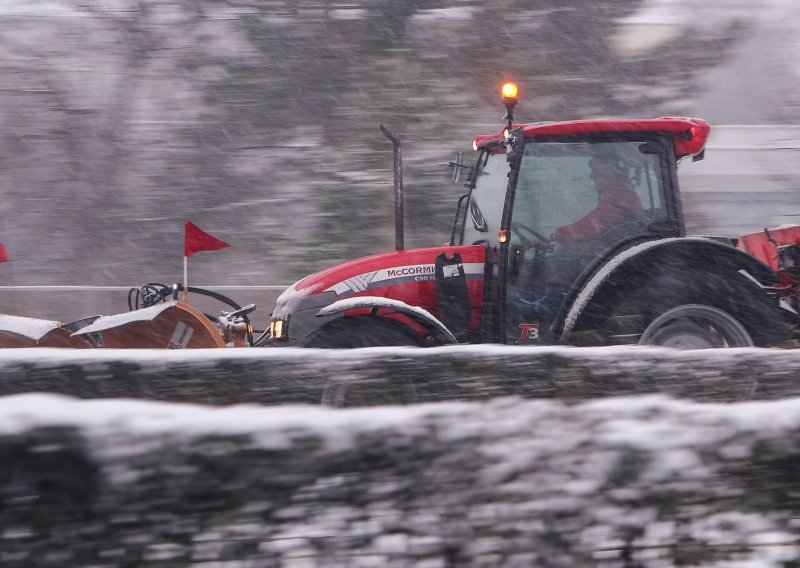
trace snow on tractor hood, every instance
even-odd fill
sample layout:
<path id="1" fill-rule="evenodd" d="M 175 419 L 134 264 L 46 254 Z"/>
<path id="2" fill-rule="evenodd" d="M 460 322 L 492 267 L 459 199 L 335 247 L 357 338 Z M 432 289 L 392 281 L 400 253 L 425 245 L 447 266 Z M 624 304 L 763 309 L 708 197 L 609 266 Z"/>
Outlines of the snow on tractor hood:
<path id="1" fill-rule="evenodd" d="M 392 289 L 409 284 L 413 286 L 428 282 L 432 284 L 435 278 L 435 258 L 444 252 L 449 259 L 456 253 L 461 256 L 465 274 L 468 280 L 483 277 L 486 247 L 482 244 L 468 246 L 446 246 L 395 251 L 373 255 L 356 259 L 331 267 L 310 275 L 295 283 L 278 297 L 278 304 L 283 304 L 293 299 L 324 292 L 334 292 L 339 299 L 368 292 L 372 295 L 383 295 L 375 291 L 382 289 Z"/>

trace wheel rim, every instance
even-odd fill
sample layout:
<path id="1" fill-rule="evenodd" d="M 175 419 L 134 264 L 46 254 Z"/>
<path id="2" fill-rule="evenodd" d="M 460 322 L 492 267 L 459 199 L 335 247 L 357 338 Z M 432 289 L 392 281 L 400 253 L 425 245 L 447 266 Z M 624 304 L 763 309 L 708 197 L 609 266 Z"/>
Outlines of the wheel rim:
<path id="1" fill-rule="evenodd" d="M 697 349 L 731 347 L 745 347 L 754 345 L 750 335 L 740 322 L 727 313 L 715 307 L 704 305 L 683 305 L 669 310 L 659 316 L 646 328 L 639 341 L 639 345 L 656 345 L 681 349 Z"/>

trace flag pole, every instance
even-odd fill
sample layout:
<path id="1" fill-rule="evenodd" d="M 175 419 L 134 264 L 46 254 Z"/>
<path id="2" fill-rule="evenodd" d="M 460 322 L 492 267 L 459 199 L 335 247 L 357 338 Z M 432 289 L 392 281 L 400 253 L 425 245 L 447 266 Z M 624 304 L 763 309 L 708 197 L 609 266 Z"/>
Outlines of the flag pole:
<path id="1" fill-rule="evenodd" d="M 184 260 L 183 269 L 183 301 L 188 304 L 188 257 L 184 255 L 183 260 Z"/>
<path id="2" fill-rule="evenodd" d="M 184 294 L 184 302 L 188 303 L 188 257 L 202 251 L 211 251 L 229 247 L 229 244 L 203 231 L 188 220 L 184 222 L 184 272 L 183 276 Z"/>

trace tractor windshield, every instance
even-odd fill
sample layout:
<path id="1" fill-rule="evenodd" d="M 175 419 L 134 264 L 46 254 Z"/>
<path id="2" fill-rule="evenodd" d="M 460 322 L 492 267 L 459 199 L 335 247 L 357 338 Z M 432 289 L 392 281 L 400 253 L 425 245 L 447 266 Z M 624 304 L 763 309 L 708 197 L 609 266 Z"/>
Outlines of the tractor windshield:
<path id="1" fill-rule="evenodd" d="M 509 166 L 504 153 L 491 154 L 485 151 L 481 156 L 475 175 L 475 185 L 471 192 L 463 225 L 462 244 L 487 244 L 493 247 L 498 246 L 498 233 L 500 229 L 508 181 Z"/>

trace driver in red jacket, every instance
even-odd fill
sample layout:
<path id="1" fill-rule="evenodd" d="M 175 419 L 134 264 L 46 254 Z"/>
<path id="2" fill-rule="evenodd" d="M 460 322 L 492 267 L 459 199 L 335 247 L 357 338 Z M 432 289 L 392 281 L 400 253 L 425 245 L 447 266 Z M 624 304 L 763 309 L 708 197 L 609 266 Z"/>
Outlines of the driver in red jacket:
<path id="1" fill-rule="evenodd" d="M 628 214 L 642 211 L 643 207 L 640 199 L 626 175 L 621 171 L 615 163 L 607 158 L 594 156 L 590 161 L 591 176 L 598 190 L 599 202 L 594 209 L 573 223 L 557 228 L 553 234 L 553 239 L 564 242 L 582 242 L 598 236 L 622 223 Z"/>

